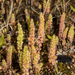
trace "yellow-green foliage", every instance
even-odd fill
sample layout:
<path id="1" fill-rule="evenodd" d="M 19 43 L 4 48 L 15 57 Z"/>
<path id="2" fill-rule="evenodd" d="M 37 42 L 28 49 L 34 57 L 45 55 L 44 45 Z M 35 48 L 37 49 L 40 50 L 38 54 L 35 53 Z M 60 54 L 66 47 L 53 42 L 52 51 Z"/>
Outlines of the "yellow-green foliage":
<path id="1" fill-rule="evenodd" d="M 36 51 L 35 46 L 31 46 L 31 54 L 32 60 L 34 58 L 34 54 L 36 54 Z"/>
<path id="2" fill-rule="evenodd" d="M 59 36 L 54 37 L 56 38 L 56 44 L 57 46 L 59 41 L 58 37 Z"/>
<path id="3" fill-rule="evenodd" d="M 6 56 L 7 60 L 7 65 L 9 69 L 11 68 L 12 58 L 12 53 L 13 47 L 10 45 L 7 51 L 7 58 Z"/>
<path id="4" fill-rule="evenodd" d="M 23 58 L 23 53 L 24 52 L 20 51 L 19 62 L 20 67 L 22 70 Z"/>
<path id="5" fill-rule="evenodd" d="M 45 10 L 46 4 L 46 0 L 43 0 L 43 10 Z"/>
<path id="6" fill-rule="evenodd" d="M 56 56 L 55 56 L 56 44 L 56 39 L 54 34 L 53 37 L 51 41 L 49 52 L 49 63 L 52 63 L 53 66 L 55 63 Z"/>
<path id="7" fill-rule="evenodd" d="M 32 59 L 33 65 L 33 67 L 37 68 L 39 66 L 38 62 L 40 58 L 40 54 L 38 53 L 37 52 L 34 45 L 33 47 L 32 45 L 32 55 L 33 61 Z"/>
<path id="8" fill-rule="evenodd" d="M 50 13 L 48 19 L 48 25 L 50 23 L 51 26 L 52 23 L 52 15 Z M 51 22 L 49 22 L 49 21 L 50 21 Z"/>
<path id="9" fill-rule="evenodd" d="M 15 15 L 16 14 L 12 13 L 11 18 L 11 24 L 14 24 L 15 22 Z"/>
<path id="10" fill-rule="evenodd" d="M 36 68 L 36 71 L 39 72 L 40 71 L 43 64 L 42 63 L 38 63 L 38 62 L 40 58 L 40 54 L 37 53 L 35 47 L 36 46 L 32 46 L 31 50 L 32 48 L 32 55 L 31 53 L 32 57 L 32 62 L 34 63 L 32 63 L 34 68 Z"/>
<path id="11" fill-rule="evenodd" d="M 52 23 L 52 16 L 53 15 L 49 14 L 48 21 L 47 20 L 45 29 L 46 31 L 48 28 L 48 32 L 50 32 L 50 27 Z"/>
<path id="12" fill-rule="evenodd" d="M 27 75 L 29 74 L 28 69 L 29 71 L 30 63 L 30 59 L 31 61 L 30 56 L 30 52 L 28 51 L 28 47 L 26 46 L 24 46 L 23 55 L 23 73 Z"/>
<path id="13" fill-rule="evenodd" d="M 7 33 L 7 29 L 5 27 L 3 30 L 3 33 Z"/>
<path id="14" fill-rule="evenodd" d="M 67 31 L 68 31 L 68 27 L 64 30 L 63 35 L 63 39 L 66 39 Z"/>
<path id="15" fill-rule="evenodd" d="M 18 72 L 16 75 L 20 75 Z"/>
<path id="16" fill-rule="evenodd" d="M 4 35 L 1 31 L 0 34 L 0 46 L 1 48 L 4 43 Z"/>
<path id="17" fill-rule="evenodd" d="M 43 65 L 43 63 L 39 63 L 37 67 L 37 69 L 38 73 L 39 73 Z"/>
<path id="18" fill-rule="evenodd" d="M 41 10 L 42 6 L 40 3 L 38 8 Z"/>
<path id="19" fill-rule="evenodd" d="M 68 38 L 71 43 L 73 41 L 74 33 L 74 26 L 71 26 L 71 27 L 68 34 Z"/>
<path id="20" fill-rule="evenodd" d="M 32 56 L 33 60 L 32 60 L 34 68 L 35 67 L 37 67 L 39 59 L 39 55 L 36 50 L 34 45 L 33 47 L 32 45 Z"/>
<path id="21" fill-rule="evenodd" d="M 68 27 L 64 30 L 63 35 L 62 45 L 65 45 L 66 43 L 66 41 L 65 41 L 68 29 Z"/>
<path id="22" fill-rule="evenodd" d="M 7 69 L 7 64 L 5 60 L 3 58 L 2 62 L 3 70 L 5 73 Z"/>
<path id="23" fill-rule="evenodd" d="M 23 41 L 23 35 L 24 37 L 23 32 L 20 22 L 19 24 L 18 22 L 18 30 L 17 43 L 17 49 L 20 50 L 22 49 Z"/>
<path id="24" fill-rule="evenodd" d="M 73 40 L 74 36 L 74 26 L 71 26 L 70 29 L 67 29 L 70 27 L 66 27 L 64 23 L 65 23 L 65 14 L 67 14 L 66 12 L 63 12 L 60 18 L 60 22 L 59 27 L 53 26 L 52 25 L 52 21 L 54 25 L 52 14 L 56 14 L 54 15 L 56 16 L 61 13 L 59 11 L 61 11 L 60 9 L 64 6 L 64 1 L 66 0 L 62 0 L 63 2 L 63 6 L 61 6 L 62 2 L 59 0 L 52 0 L 58 2 L 57 5 L 55 5 L 55 2 L 52 2 L 53 5 L 50 5 L 51 4 L 51 0 L 32 0 L 31 6 L 30 7 L 29 2 L 30 0 L 1 0 L 0 1 L 1 6 L 0 11 L 0 54 L 0 73 L 1 71 L 0 75 L 40 75 L 47 74 L 44 72 L 47 72 L 48 75 L 59 75 L 62 73 L 62 75 L 66 75 L 64 74 L 67 73 L 65 68 L 66 66 L 70 71 L 70 67 L 67 66 L 68 63 L 67 62 L 65 67 L 62 65 L 64 64 L 60 64 L 55 62 L 57 57 L 56 55 L 59 55 L 62 48 L 63 51 L 64 49 L 63 54 L 65 54 L 64 50 L 65 51 L 71 54 L 75 57 L 71 51 L 70 52 L 66 51 L 74 48 L 74 44 L 71 44 Z M 25 24 L 25 36 L 27 37 L 24 37 L 22 26 L 19 22 L 23 22 L 21 23 Z M 57 17 L 57 24 L 59 21 L 59 17 Z M 70 65 L 74 68 L 75 65 L 73 63 L 73 67 L 72 65 Z M 32 17 L 36 17 L 36 19 L 32 19 Z M 68 22 L 67 18 L 69 15 L 69 13 L 66 18 L 66 19 Z M 18 65 L 16 65 L 16 62 L 20 64 Z M 56 33 L 58 36 L 53 35 Z M 70 73 L 70 74 L 67 75 L 75 75 Z M 43 7 L 43 12 L 41 12 L 41 11 Z M 25 41 L 23 43 L 23 37 Z M 67 43 L 65 42 L 69 40 L 69 42 Z M 51 13 L 50 10 L 50 6 L 51 6 Z M 36 10 L 33 8 L 34 6 L 36 9 Z M 54 10 L 55 8 L 58 10 Z M 55 64 L 55 68 L 54 70 L 54 66 Z M 62 66 L 63 68 L 64 67 L 64 71 L 63 70 Z M 55 30 L 56 30 L 58 31 L 55 32 Z M 26 12 L 25 13 L 25 14 L 22 13 Z M 74 60 L 71 61 L 74 62 Z M 18 68 L 19 66 L 20 68 L 20 69 Z M 43 3 L 40 2 L 42 1 Z M 68 5 L 67 2 L 66 4 Z M 33 22 L 36 21 L 38 22 Z M 59 33 L 56 32 L 58 32 L 59 30 Z M 12 62 L 13 59 L 13 64 Z M 56 7 L 54 6 L 58 6 Z M 23 16 L 24 14 L 25 16 Z M 23 18 L 25 17 L 25 19 Z M 68 24 L 67 22 L 66 24 Z M 17 27 L 16 25 L 17 23 Z M 38 25 L 38 29 L 37 27 Z M 69 32 L 67 31 L 69 30 Z M 17 35 L 16 33 L 17 31 Z M 66 37 L 67 35 L 67 39 Z M 16 46 L 17 44 L 17 48 Z M 56 50 L 57 48 L 57 52 Z M 13 53 L 13 57 L 12 55 Z M 41 70 L 41 74 L 40 72 Z M 68 13 L 68 10 L 67 11 Z M 54 28 L 51 28 L 52 27 Z M 27 28 L 29 29 L 26 29 Z M 16 49 L 18 50 L 15 50 Z M 50 71 L 50 74 L 49 73 Z"/>
<path id="25" fill-rule="evenodd" d="M 38 54 L 37 53 L 33 55 L 33 66 L 36 67 L 38 66 Z"/>
<path id="26" fill-rule="evenodd" d="M 65 39 L 62 40 L 62 45 L 64 46 L 66 43 Z"/>
<path id="27" fill-rule="evenodd" d="M 9 33 L 7 36 L 7 41 L 10 42 L 11 42 L 11 37 Z"/>

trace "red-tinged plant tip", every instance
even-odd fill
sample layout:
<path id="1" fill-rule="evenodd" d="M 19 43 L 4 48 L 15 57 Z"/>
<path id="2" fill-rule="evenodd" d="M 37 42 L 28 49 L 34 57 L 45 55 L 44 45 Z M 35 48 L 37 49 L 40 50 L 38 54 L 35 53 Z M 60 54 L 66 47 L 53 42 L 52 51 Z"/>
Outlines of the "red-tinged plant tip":
<path id="1" fill-rule="evenodd" d="M 45 4 L 47 4 L 46 13 L 48 14 L 50 11 L 50 0 L 47 1 L 49 2 Z"/>
<path id="2" fill-rule="evenodd" d="M 49 52 L 49 63 L 53 65 L 55 64 L 55 60 L 56 58 L 55 54 L 56 48 L 56 39 L 54 34 L 53 37 L 51 41 Z"/>
<path id="3" fill-rule="evenodd" d="M 40 23 L 38 33 L 38 41 L 39 39 L 41 43 L 43 43 L 44 31 L 44 17 L 41 11 L 40 16 Z"/>
<path id="4" fill-rule="evenodd" d="M 5 14 L 5 8 L 3 6 L 2 10 L 2 14 Z"/>
<path id="5" fill-rule="evenodd" d="M 48 0 L 48 2 L 45 0 L 43 0 L 43 11 L 47 11 L 46 12 L 47 15 L 50 11 L 50 0 Z"/>
<path id="6" fill-rule="evenodd" d="M 35 29 L 33 19 L 31 19 L 30 26 L 29 38 L 28 39 L 29 43 L 28 41 L 29 46 L 32 46 L 33 45 L 34 47 L 35 41 L 34 42 L 35 36 Z"/>
<path id="7" fill-rule="evenodd" d="M 40 16 L 40 23 L 38 32 L 38 36 L 37 43 L 38 47 L 35 49 L 38 51 L 42 49 L 40 49 L 41 47 L 43 42 L 44 34 L 44 17 L 41 11 Z"/>
<path id="8" fill-rule="evenodd" d="M 61 16 L 59 28 L 59 38 L 62 38 L 63 34 L 63 31 L 65 26 L 64 25 L 65 18 L 65 14 L 64 12 Z"/>
<path id="9" fill-rule="evenodd" d="M 29 75 L 29 73 L 30 61 L 31 60 L 30 57 L 30 52 L 28 51 L 28 47 L 26 46 L 24 46 L 23 55 L 23 66 L 22 71 L 23 69 L 23 75 Z"/>
<path id="10" fill-rule="evenodd" d="M 9 71 L 11 69 L 12 59 L 12 53 L 13 47 L 10 45 L 7 51 L 7 58 L 6 56 L 7 60 L 7 64 Z"/>
<path id="11" fill-rule="evenodd" d="M 68 36 L 69 42 L 73 43 L 72 42 L 74 37 L 74 26 L 71 26 L 70 30 L 69 31 Z"/>

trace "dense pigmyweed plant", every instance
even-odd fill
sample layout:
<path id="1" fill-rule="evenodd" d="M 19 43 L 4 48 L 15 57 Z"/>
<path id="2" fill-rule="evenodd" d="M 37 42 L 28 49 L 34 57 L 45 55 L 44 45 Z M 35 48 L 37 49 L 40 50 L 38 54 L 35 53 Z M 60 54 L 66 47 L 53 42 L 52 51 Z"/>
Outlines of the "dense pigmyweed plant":
<path id="1" fill-rule="evenodd" d="M 4 0 L 0 0 L 1 4 L 0 19 L 1 17 L 0 26 L 0 53 L 1 57 L 0 61 L 2 65 L 2 73 L 0 74 L 9 75 L 41 75 L 45 74 L 44 69 L 46 69 L 47 75 L 53 74 L 55 75 L 66 74 L 61 70 L 63 70 L 62 67 L 63 69 L 62 63 L 58 65 L 56 60 L 57 58 L 57 50 L 61 50 L 60 49 L 64 50 L 65 46 L 66 46 L 68 50 L 70 50 L 73 44 L 74 34 L 74 27 L 73 25 L 69 26 L 66 26 L 65 22 L 66 18 L 66 13 L 65 11 L 59 16 L 61 16 L 60 18 L 58 17 L 60 21 L 59 24 L 59 29 L 56 27 L 59 32 L 58 31 L 57 36 L 54 32 L 54 28 L 53 23 L 54 19 L 53 14 L 50 9 L 54 8 L 52 7 L 51 6 L 51 0 L 43 0 L 43 4 L 40 4 L 38 8 L 41 10 L 35 15 L 39 14 L 38 15 L 37 20 L 37 26 L 35 20 L 32 16 L 31 14 L 33 14 L 37 12 L 32 6 L 32 3 L 29 7 L 28 1 L 18 0 L 15 1 L 11 0 L 10 1 Z M 19 68 L 16 68 L 14 67 L 16 66 L 15 63 L 17 63 Z M 20 70 L 18 71 L 16 71 L 16 69 Z M 43 9 L 43 12 L 40 11 Z M 5 57 L 2 55 L 5 54 Z M 43 55 L 44 56 L 46 57 L 44 59 Z M 46 64 L 45 61 L 45 60 L 47 60 Z M 59 10 L 59 6 L 57 6 L 58 8 Z M 46 53 L 47 56 L 45 56 Z M 61 1 L 60 2 L 62 5 Z M 24 15 L 26 16 L 21 16 Z M 45 59 L 44 61 L 42 60 Z M 60 69 L 59 67 L 60 65 Z M 15 68 L 15 70 L 13 69 Z M 34 5 L 34 2 L 33 3 Z M 24 7 L 25 6 L 27 7 Z M 9 7 L 11 8 L 8 8 Z M 23 30 L 24 29 L 26 30 Z"/>

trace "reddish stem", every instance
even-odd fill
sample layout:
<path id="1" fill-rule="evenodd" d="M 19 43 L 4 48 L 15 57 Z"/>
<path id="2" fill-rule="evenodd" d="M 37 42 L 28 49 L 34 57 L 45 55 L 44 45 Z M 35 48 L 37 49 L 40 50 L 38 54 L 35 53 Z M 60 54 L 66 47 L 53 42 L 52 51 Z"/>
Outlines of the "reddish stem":
<path id="1" fill-rule="evenodd" d="M 51 67 L 52 67 L 52 63 L 50 63 L 49 68 L 48 75 L 50 75 Z"/>

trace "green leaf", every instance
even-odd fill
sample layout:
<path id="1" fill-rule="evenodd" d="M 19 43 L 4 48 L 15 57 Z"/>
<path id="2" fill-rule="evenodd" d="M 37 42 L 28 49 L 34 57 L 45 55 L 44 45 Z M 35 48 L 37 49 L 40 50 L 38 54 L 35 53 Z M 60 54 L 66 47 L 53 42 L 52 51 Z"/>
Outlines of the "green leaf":
<path id="1" fill-rule="evenodd" d="M 40 23 L 38 22 L 37 20 L 36 24 Z"/>
<path id="2" fill-rule="evenodd" d="M 1 53 L 0 55 L 0 60 L 1 58 Z"/>
<path id="3" fill-rule="evenodd" d="M 47 35 L 48 39 L 52 39 L 52 36 Z"/>
<path id="4" fill-rule="evenodd" d="M 70 40 L 67 40 L 67 44 L 69 41 Z"/>
<path id="5" fill-rule="evenodd" d="M 37 75 L 37 70 L 35 68 L 35 75 Z"/>
<path id="6" fill-rule="evenodd" d="M 60 62 L 60 71 L 62 71 L 62 62 Z"/>
<path id="7" fill-rule="evenodd" d="M 27 25 L 28 23 L 28 31 L 30 31 L 30 14 L 28 17 Z"/>
<path id="8" fill-rule="evenodd" d="M 58 75 L 58 69 L 56 61 L 55 64 L 55 69 L 57 73 L 57 75 Z"/>
<path id="9" fill-rule="evenodd" d="M 46 20 L 45 31 L 46 31 L 48 27 L 48 22 Z"/>
<path id="10" fill-rule="evenodd" d="M 0 38 L 0 46 L 1 48 L 4 43 L 4 35 L 2 33 L 2 36 Z"/>
<path id="11" fill-rule="evenodd" d="M 75 12 L 75 8 L 71 5 L 70 6 L 71 10 L 74 12 Z"/>

